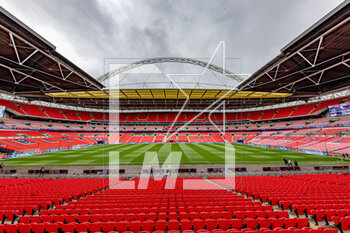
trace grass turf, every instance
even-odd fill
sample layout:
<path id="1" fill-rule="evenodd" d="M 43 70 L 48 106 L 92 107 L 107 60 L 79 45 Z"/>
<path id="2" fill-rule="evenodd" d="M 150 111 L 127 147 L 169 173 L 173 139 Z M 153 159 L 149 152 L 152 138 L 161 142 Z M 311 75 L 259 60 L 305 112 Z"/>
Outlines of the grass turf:
<path id="1" fill-rule="evenodd" d="M 158 152 L 158 159 L 161 164 L 163 163 L 171 151 L 182 151 L 181 164 L 224 164 L 224 158 L 225 144 L 197 144 L 130 144 L 108 145 L 102 145 L 81 149 L 47 153 L 38 155 L 2 160 L 6 167 L 28 167 L 51 166 L 89 166 L 108 165 L 108 155 L 110 151 L 119 151 L 120 155 L 120 165 L 138 165 L 143 163 L 145 152 L 150 151 Z M 289 151 L 274 149 L 268 149 L 246 145 L 234 144 L 235 150 L 236 164 L 283 164 L 282 158 L 293 160 L 297 160 L 301 164 L 333 164 L 342 163 L 340 158 L 336 158 Z M 348 160 L 343 163 L 350 163 Z"/>

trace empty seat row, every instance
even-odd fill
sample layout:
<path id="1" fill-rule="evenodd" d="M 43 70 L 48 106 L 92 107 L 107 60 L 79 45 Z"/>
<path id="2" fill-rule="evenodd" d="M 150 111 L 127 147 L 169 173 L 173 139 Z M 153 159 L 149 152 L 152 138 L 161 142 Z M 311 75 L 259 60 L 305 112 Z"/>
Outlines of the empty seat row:
<path id="1" fill-rule="evenodd" d="M 47 232 L 56 232 L 59 227 L 65 232 L 74 232 L 74 228 L 77 232 L 84 231 L 88 232 L 87 228 L 91 231 L 101 231 L 101 227 L 106 232 L 117 230 L 119 232 L 130 231 L 137 232 L 141 231 L 166 230 L 196 230 L 205 229 L 209 230 L 220 229 L 225 230 L 233 228 L 239 230 L 243 228 L 253 229 L 262 228 L 268 228 L 272 227 L 272 229 L 279 227 L 282 228 L 296 227 L 300 229 L 309 225 L 307 219 L 268 219 L 268 225 L 266 219 L 248 219 L 244 220 L 236 219 L 218 219 L 220 220 L 210 219 L 205 220 L 197 219 L 192 221 L 188 220 L 176 221 L 178 220 L 169 220 L 168 222 L 164 220 L 154 221 L 148 220 L 143 222 L 139 221 L 125 222 L 127 221 L 116 222 L 112 221 L 103 223 L 104 222 L 95 222 L 91 223 L 87 222 L 78 223 L 74 222 L 67 223 L 59 222 L 53 223 L 49 222 L 41 223 L 20 223 L 16 225 L 5 224 L 5 229 L 7 233 L 17 228 L 21 233 L 25 233 L 29 229 L 28 233 L 30 233 L 30 229 L 33 229 L 33 232 L 41 232 L 45 227 Z M 279 224 L 274 225 L 276 220 Z"/>
<path id="2" fill-rule="evenodd" d="M 153 213 L 164 212 L 162 213 L 171 212 L 211 212 L 216 211 L 218 212 L 226 210 L 231 211 L 259 211 L 272 210 L 272 206 L 261 206 L 261 203 L 253 203 L 255 204 L 249 203 L 224 203 L 222 202 L 217 204 L 217 206 L 211 206 L 204 203 L 200 206 L 195 207 L 193 206 L 184 206 L 179 204 L 172 206 L 165 207 L 156 205 L 150 208 L 119 208 L 112 205 L 104 204 L 105 205 L 99 204 L 78 204 L 72 205 L 70 204 L 62 206 L 57 206 L 57 210 L 64 210 L 87 209 L 85 210 L 94 209 L 102 209 L 106 211 L 110 209 L 115 213 L 121 213 L 125 214 L 130 213 L 136 214 L 141 213 L 147 214 L 148 213 Z M 110 202 L 114 202 L 111 199 Z"/>
<path id="3" fill-rule="evenodd" d="M 348 216 L 343 218 L 337 217 L 333 217 L 333 220 L 337 227 L 342 230 L 346 231 L 350 230 L 350 216 Z"/>
<path id="4" fill-rule="evenodd" d="M 142 220 L 169 219 L 181 219 L 205 219 L 210 218 L 217 219 L 222 218 L 227 219 L 236 218 L 240 219 L 249 218 L 278 218 L 289 217 L 288 212 L 284 211 L 238 211 L 232 212 L 228 211 L 216 212 L 203 212 L 199 213 L 195 212 L 187 213 L 188 212 L 175 213 L 177 212 L 163 213 L 134 214 L 128 213 L 130 214 L 112 214 L 108 211 L 94 210 L 72 210 L 68 212 L 60 210 L 52 210 L 46 211 L 44 210 L 40 212 L 40 216 L 76 216 L 87 216 L 85 215 L 111 217 L 115 220 L 117 219 L 118 221 L 125 220 L 129 221 L 136 220 Z"/>
<path id="5" fill-rule="evenodd" d="M 333 219 L 333 217 L 344 218 L 342 217 L 350 216 L 350 209 L 348 210 L 313 210 L 311 211 L 311 215 L 316 221 L 321 221 L 325 220 L 328 221 L 332 221 Z"/>
<path id="6" fill-rule="evenodd" d="M 170 233 L 180 233 L 177 229 L 173 230 L 164 228 L 164 226 L 154 227 L 150 225 L 149 226 L 145 225 L 140 227 L 139 224 L 136 224 L 128 226 L 121 224 L 119 225 L 112 222 L 106 223 L 85 223 L 81 224 L 73 223 L 68 224 L 54 223 L 43 223 L 21 224 L 8 224 L 0 225 L 0 233 L 40 233 L 51 232 L 55 233 L 62 232 L 70 233 L 79 232 L 107 232 L 112 233 L 112 232 L 135 233 L 148 233 L 152 232 L 157 233 L 163 233 L 167 231 Z M 182 233 L 253 233 L 322 233 L 337 233 L 337 229 L 329 229 L 322 227 L 315 229 L 309 227 L 299 228 L 291 227 L 287 229 L 281 228 L 276 228 L 272 230 L 268 228 L 262 228 L 258 231 L 259 230 L 250 229 L 248 228 L 240 230 L 234 228 L 225 230 L 226 229 L 206 229 L 202 228 L 198 229 L 192 229 L 182 230 Z M 142 227 L 142 231 L 138 230 Z"/>

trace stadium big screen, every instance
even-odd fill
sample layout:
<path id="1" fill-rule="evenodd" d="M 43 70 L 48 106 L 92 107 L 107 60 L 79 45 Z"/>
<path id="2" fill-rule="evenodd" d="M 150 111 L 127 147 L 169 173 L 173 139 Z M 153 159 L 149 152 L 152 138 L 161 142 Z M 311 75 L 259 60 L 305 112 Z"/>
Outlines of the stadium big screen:
<path id="1" fill-rule="evenodd" d="M 0 106 L 0 118 L 3 118 L 4 116 L 6 107 L 4 106 Z"/>
<path id="2" fill-rule="evenodd" d="M 329 112 L 331 117 L 341 116 L 348 115 L 350 114 L 350 102 L 347 102 L 347 103 L 336 105 L 329 106 Z"/>

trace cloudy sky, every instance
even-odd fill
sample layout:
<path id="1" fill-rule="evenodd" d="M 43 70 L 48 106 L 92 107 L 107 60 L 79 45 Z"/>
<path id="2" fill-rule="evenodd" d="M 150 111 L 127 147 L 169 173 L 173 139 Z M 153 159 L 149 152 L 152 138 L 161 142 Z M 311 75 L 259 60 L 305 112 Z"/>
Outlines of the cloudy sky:
<path id="1" fill-rule="evenodd" d="M 57 47 L 57 51 L 95 77 L 103 74 L 105 58 L 145 58 L 170 56 L 204 58 L 209 58 L 220 41 L 225 41 L 227 57 L 242 58 L 242 73 L 253 73 L 279 53 L 280 49 L 342 2 L 342 0 L 196 0 L 170 0 L 166 1 L 150 0 L 34 0 L 27 1 L 18 0 L 1 0 L 1 6 L 7 10 Z"/>

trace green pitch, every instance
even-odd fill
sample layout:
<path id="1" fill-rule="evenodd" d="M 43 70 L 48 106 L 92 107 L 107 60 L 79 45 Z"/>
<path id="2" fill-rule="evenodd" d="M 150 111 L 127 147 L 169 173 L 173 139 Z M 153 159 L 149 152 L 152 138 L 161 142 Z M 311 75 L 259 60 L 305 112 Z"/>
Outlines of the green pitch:
<path id="1" fill-rule="evenodd" d="M 89 166 L 108 165 L 108 156 L 110 151 L 120 151 L 120 165 L 137 165 L 143 163 L 145 152 L 152 151 L 157 152 L 159 162 L 163 163 L 168 156 L 169 152 L 173 152 L 177 151 L 182 152 L 181 164 L 224 164 L 224 158 L 225 144 L 121 144 L 117 145 L 103 145 L 74 150 L 55 152 L 31 156 L 2 160 L 6 167 L 26 167 L 49 166 Z M 236 155 L 236 164 L 283 164 L 282 158 L 293 160 L 297 160 L 301 164 L 332 164 L 341 163 L 341 159 L 337 158 L 301 153 L 297 152 L 263 148 L 250 146 L 246 145 L 234 144 Z M 344 162 L 349 163 L 349 161 Z"/>

